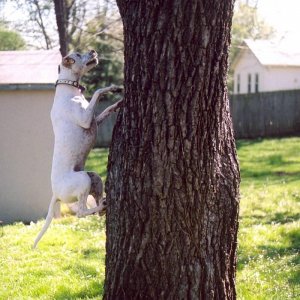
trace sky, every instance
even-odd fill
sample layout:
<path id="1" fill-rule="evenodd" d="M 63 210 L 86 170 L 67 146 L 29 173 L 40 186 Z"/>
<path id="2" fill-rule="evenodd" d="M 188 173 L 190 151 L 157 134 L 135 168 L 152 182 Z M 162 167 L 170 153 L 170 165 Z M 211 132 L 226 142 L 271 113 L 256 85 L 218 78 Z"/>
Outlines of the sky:
<path id="1" fill-rule="evenodd" d="M 278 38 L 286 37 L 286 39 L 300 41 L 300 0 L 248 0 L 249 3 L 257 3 L 258 13 L 268 24 L 275 28 L 278 34 Z M 15 11 L 12 14 L 12 8 L 9 1 L 7 1 L 6 9 L 2 10 L 1 15 L 5 15 L 5 17 L 11 21 L 15 18 L 23 18 L 22 14 Z"/>
<path id="2" fill-rule="evenodd" d="M 300 40 L 300 0 L 257 0 L 258 13 L 266 22 L 276 29 L 278 34 L 279 38 L 284 36 L 288 39 L 295 39 Z"/>

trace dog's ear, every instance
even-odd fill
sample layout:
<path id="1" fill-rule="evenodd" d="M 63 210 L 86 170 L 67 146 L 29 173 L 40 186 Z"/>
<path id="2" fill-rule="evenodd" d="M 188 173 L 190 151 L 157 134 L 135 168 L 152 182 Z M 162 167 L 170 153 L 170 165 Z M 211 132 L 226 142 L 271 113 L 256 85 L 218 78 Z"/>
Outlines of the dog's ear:
<path id="1" fill-rule="evenodd" d="M 71 65 L 75 63 L 75 60 L 72 58 L 68 56 L 67 56 L 65 57 L 64 57 L 62 61 L 62 65 L 67 68 L 71 68 Z"/>

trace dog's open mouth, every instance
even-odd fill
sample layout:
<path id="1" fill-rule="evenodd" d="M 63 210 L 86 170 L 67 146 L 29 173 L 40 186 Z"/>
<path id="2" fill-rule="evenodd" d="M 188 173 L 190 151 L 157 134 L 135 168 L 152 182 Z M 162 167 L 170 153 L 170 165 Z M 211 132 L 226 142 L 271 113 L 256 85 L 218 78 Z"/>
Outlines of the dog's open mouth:
<path id="1" fill-rule="evenodd" d="M 96 58 L 91 59 L 90 61 L 88 61 L 86 65 L 89 66 L 95 64 L 99 63 L 98 62 L 98 59 Z"/>

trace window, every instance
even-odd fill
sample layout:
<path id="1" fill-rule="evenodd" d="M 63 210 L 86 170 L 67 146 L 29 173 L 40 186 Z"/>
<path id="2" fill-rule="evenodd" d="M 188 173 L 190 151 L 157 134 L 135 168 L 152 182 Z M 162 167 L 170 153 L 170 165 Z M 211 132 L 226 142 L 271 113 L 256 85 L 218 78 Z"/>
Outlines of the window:
<path id="1" fill-rule="evenodd" d="M 248 74 L 248 93 L 251 93 L 251 74 Z"/>
<path id="2" fill-rule="evenodd" d="M 238 74 L 237 77 L 237 94 L 241 93 L 240 92 L 240 74 Z"/>
<path id="3" fill-rule="evenodd" d="M 255 93 L 258 93 L 259 91 L 259 75 L 257 72 L 255 75 Z"/>

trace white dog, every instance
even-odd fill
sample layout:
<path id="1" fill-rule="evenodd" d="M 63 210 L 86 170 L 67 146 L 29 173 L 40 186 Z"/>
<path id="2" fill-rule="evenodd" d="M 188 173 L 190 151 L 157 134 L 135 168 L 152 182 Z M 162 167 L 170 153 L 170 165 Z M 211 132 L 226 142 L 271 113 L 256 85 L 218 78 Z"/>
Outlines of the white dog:
<path id="1" fill-rule="evenodd" d="M 103 197 L 103 186 L 101 178 L 96 173 L 84 171 L 85 161 L 96 140 L 97 126 L 108 116 L 119 108 L 122 100 L 109 107 L 98 116 L 94 116 L 95 107 L 100 96 L 109 92 L 121 92 L 120 87 L 112 86 L 97 90 L 89 103 L 82 94 L 83 88 L 79 83 L 81 76 L 97 65 L 98 61 L 96 52 L 93 50 L 85 54 L 73 53 L 63 58 L 62 62 L 59 67 L 59 77 L 56 83 L 56 91 L 53 106 L 51 112 L 51 118 L 55 137 L 55 141 L 51 176 L 52 190 L 53 194 L 46 219 L 45 225 L 35 240 L 33 248 L 35 248 L 37 244 L 49 226 L 54 216 L 54 208 L 57 202 L 72 203 L 78 201 L 78 208 L 77 217 L 84 217 L 91 214 L 104 212 L 106 207 L 106 203 Z M 89 209 L 86 204 L 88 195 L 93 195 L 96 201 L 98 206 Z"/>

